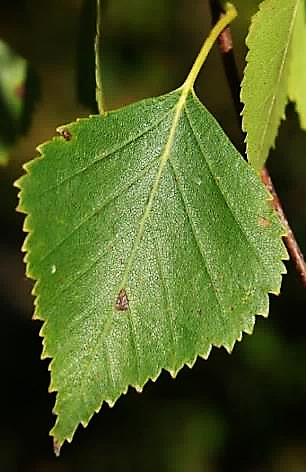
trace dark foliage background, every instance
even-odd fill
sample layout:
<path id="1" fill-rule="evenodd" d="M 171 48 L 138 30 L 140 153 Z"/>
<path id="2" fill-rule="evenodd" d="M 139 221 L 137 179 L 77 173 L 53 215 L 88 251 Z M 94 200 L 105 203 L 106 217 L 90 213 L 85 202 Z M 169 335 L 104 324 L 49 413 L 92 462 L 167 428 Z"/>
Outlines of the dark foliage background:
<path id="1" fill-rule="evenodd" d="M 51 411 L 56 397 L 47 393 L 49 378 L 46 361 L 40 361 L 41 344 L 39 323 L 31 321 L 32 308 L 31 283 L 25 279 L 21 253 L 23 216 L 16 213 L 17 195 L 12 183 L 22 172 L 21 165 L 35 156 L 35 146 L 54 135 L 56 126 L 88 114 L 93 103 L 93 66 L 90 42 L 93 25 L 91 11 L 94 0 L 88 0 L 85 11 L 80 0 L 0 0 L 0 36 L 30 61 L 40 83 L 40 102 L 36 105 L 30 130 L 14 147 L 9 165 L 0 169 L 0 295 L 1 339 L 0 346 L 1 372 L 0 470 L 7 472 L 131 471 L 136 470 L 178 472 L 266 471 L 297 472 L 306 470 L 306 392 L 305 293 L 291 263 L 287 264 L 289 274 L 284 278 L 282 296 L 272 297 L 269 320 L 258 318 L 254 336 L 245 336 L 229 357 L 224 350 L 213 349 L 209 361 L 198 360 L 193 369 L 184 368 L 174 381 L 164 372 L 155 385 L 150 381 L 141 396 L 131 389 L 111 410 L 106 405 L 85 430 L 79 428 L 71 446 L 64 446 L 60 460 L 54 458 L 48 433 L 54 421 Z M 104 3 L 104 49 L 103 72 L 107 108 L 114 108 L 141 98 L 166 92 L 182 83 L 211 24 L 207 0 L 110 0 Z M 306 156 L 306 134 L 300 130 L 293 105 L 287 107 L 287 121 L 282 124 L 276 146 L 269 160 L 272 176 L 302 248 L 306 251 L 306 192 L 305 188 Z M 211 54 L 197 83 L 197 92 L 202 101 L 217 118 L 238 148 L 243 149 L 243 143 L 216 47 Z M 246 50 L 244 41 L 251 15 L 256 11 L 257 0 L 236 1 L 240 14 L 233 27 L 237 61 L 242 75 Z"/>

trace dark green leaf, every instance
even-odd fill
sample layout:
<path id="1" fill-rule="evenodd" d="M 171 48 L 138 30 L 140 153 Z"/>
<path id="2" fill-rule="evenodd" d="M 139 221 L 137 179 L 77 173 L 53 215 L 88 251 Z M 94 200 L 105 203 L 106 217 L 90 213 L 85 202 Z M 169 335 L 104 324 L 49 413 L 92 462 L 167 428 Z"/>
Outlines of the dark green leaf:
<path id="1" fill-rule="evenodd" d="M 44 338 L 43 357 L 52 357 L 50 391 L 58 391 L 54 412 L 59 416 L 52 431 L 57 452 L 66 439 L 70 442 L 79 423 L 85 426 L 105 401 L 111 406 L 131 385 L 140 392 L 148 379 L 156 379 L 164 368 L 174 376 L 186 364 L 191 367 L 198 356 L 207 358 L 212 346 L 223 346 L 230 352 L 236 340 L 240 340 L 243 332 L 252 333 L 256 314 L 268 315 L 268 292 L 279 293 L 284 266 L 281 260 L 288 257 L 280 237 L 284 232 L 268 201 L 268 195 L 252 167 L 242 159 L 217 123 L 192 92 L 184 95 L 184 87 L 164 96 L 146 100 L 108 114 L 80 120 L 59 129 L 62 135 L 40 146 L 41 157 L 25 165 L 27 173 L 17 184 L 21 189 L 19 210 L 28 213 L 24 229 L 29 232 L 24 245 L 28 276 L 37 280 L 34 291 L 36 298 L 35 317 L 45 321 L 41 333 Z"/>

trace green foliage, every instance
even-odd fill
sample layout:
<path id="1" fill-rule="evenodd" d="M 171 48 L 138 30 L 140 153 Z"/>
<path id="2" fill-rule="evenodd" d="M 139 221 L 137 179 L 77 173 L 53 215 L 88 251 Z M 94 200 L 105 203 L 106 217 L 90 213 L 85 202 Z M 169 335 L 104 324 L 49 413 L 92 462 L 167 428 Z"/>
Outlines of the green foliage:
<path id="1" fill-rule="evenodd" d="M 231 9 L 231 18 L 209 36 L 183 86 L 165 95 L 145 100 L 109 113 L 104 113 L 101 59 L 101 18 L 98 14 L 95 48 L 96 97 L 100 114 L 58 128 L 60 135 L 39 147 L 40 156 L 25 165 L 26 173 L 16 184 L 21 189 L 19 210 L 27 214 L 24 227 L 28 234 L 23 249 L 26 253 L 27 275 L 35 280 L 35 318 L 42 320 L 43 358 L 50 358 L 51 381 L 50 390 L 58 392 L 55 407 L 56 423 L 51 432 L 57 454 L 65 440 L 71 441 L 79 424 L 86 426 L 105 401 L 111 406 L 131 386 L 140 392 L 149 379 L 156 380 L 163 368 L 174 377 L 185 364 L 191 367 L 199 356 L 207 359 L 212 346 L 223 347 L 229 352 L 244 333 L 252 333 L 256 315 L 267 316 L 269 304 L 268 293 L 279 294 L 284 266 L 282 260 L 289 258 L 282 242 L 284 230 L 272 208 L 270 198 L 257 174 L 263 166 L 275 139 L 288 97 L 295 101 L 303 128 L 306 124 L 304 89 L 304 56 L 298 49 L 300 44 L 306 45 L 304 0 L 264 0 L 252 21 L 247 43 L 249 49 L 241 96 L 244 103 L 243 128 L 247 133 L 248 164 L 243 160 L 212 116 L 194 95 L 193 84 L 207 54 L 217 36 L 236 15 L 235 9 L 225 1 L 226 16 Z M 92 33 L 93 15 L 92 9 L 88 17 Z"/>
<path id="2" fill-rule="evenodd" d="M 284 118 L 285 106 L 287 102 L 292 40 L 298 9 L 302 7 L 302 0 L 264 0 L 261 4 L 258 12 L 253 18 L 247 40 L 249 51 L 247 55 L 247 65 L 242 83 L 241 99 L 244 104 L 243 117 L 243 128 L 247 135 L 247 155 L 250 163 L 258 170 L 262 168 L 268 156 L 269 150 L 273 146 L 281 119 Z"/>
<path id="3" fill-rule="evenodd" d="M 299 115 L 301 127 L 305 130 L 306 128 L 306 74 L 306 53 L 305 55 L 306 47 L 306 6 L 304 0 L 300 0 L 298 6 L 296 21 L 292 41 L 292 57 L 290 69 L 289 82 L 288 88 L 289 92 L 289 98 L 296 103 L 296 109 Z"/>
<path id="4" fill-rule="evenodd" d="M 140 391 L 148 379 L 156 379 L 163 367 L 175 376 L 185 363 L 192 367 L 197 356 L 207 357 L 212 346 L 225 346 L 229 352 L 243 332 L 252 333 L 256 314 L 268 315 L 268 292 L 278 293 L 285 268 L 281 260 L 287 257 L 281 238 L 283 230 L 268 202 L 268 195 L 253 169 L 241 158 L 220 127 L 191 91 L 187 95 L 184 87 L 164 96 L 139 102 L 117 111 L 72 123 L 61 129 L 62 135 L 39 147 L 42 156 L 26 164 L 27 173 L 17 184 L 21 188 L 20 210 L 27 213 L 25 228 L 29 233 L 25 243 L 27 274 L 38 281 L 35 286 L 36 304 L 35 317 L 43 320 L 44 357 L 52 357 L 50 390 L 58 392 L 54 411 L 59 416 L 52 432 L 58 449 L 67 438 L 70 442 L 78 423 L 85 425 L 105 401 L 111 405 L 131 386 Z"/>
<path id="5" fill-rule="evenodd" d="M 6 164 L 9 156 L 9 152 L 17 137 L 20 132 L 20 125 L 23 107 L 27 66 L 26 60 L 15 54 L 5 42 L 0 39 L 0 124 L 0 165 Z"/>

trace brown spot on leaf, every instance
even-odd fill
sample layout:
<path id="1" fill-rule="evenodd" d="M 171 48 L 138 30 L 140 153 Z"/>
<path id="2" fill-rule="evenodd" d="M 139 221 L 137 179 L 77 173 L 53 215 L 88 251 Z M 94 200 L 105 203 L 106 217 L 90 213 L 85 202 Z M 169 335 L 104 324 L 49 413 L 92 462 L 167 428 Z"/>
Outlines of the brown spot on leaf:
<path id="1" fill-rule="evenodd" d="M 25 94 L 25 87 L 23 83 L 19 84 L 15 89 L 15 93 L 16 97 L 20 99 L 24 98 Z"/>
<path id="2" fill-rule="evenodd" d="M 127 294 L 125 290 L 126 289 L 121 289 L 118 295 L 116 303 L 116 309 L 119 311 L 124 311 L 128 310 L 128 306 L 129 307 Z"/>
<path id="3" fill-rule="evenodd" d="M 65 129 L 61 129 L 63 130 L 58 131 L 61 136 L 67 141 L 70 141 L 71 140 L 72 136 L 69 130 Z"/>
<path id="4" fill-rule="evenodd" d="M 259 225 L 266 228 L 271 227 L 272 223 L 267 219 L 263 217 L 259 217 L 259 220 L 258 221 Z"/>

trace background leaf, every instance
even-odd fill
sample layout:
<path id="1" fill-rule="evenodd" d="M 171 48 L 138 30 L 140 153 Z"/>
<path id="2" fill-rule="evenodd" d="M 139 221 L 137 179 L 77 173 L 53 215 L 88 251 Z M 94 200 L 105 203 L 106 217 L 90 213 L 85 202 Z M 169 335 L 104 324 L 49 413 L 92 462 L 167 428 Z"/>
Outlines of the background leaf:
<path id="1" fill-rule="evenodd" d="M 197 356 L 208 357 L 212 345 L 223 346 L 230 351 L 243 332 L 252 333 L 256 314 L 268 315 L 268 292 L 278 293 L 285 268 L 280 259 L 288 257 L 281 239 L 283 229 L 267 201 L 268 196 L 256 173 L 239 155 L 215 120 L 192 93 L 182 99 L 182 88 L 167 95 L 139 102 L 117 111 L 72 123 L 60 129 L 62 135 L 39 147 L 42 156 L 25 165 L 27 173 L 17 184 L 21 189 L 20 210 L 27 213 L 25 228 L 29 233 L 25 242 L 27 274 L 37 280 L 34 291 L 37 297 L 35 316 L 45 321 L 41 333 L 44 337 L 43 357 L 52 357 L 50 390 L 58 392 L 54 411 L 59 416 L 52 432 L 57 452 L 65 439 L 71 440 L 78 424 L 87 425 L 94 412 L 99 410 L 104 400 L 111 405 L 131 386 L 140 391 L 148 379 L 156 379 L 163 367 L 174 376 L 184 364 L 192 366 Z"/>
<path id="2" fill-rule="evenodd" d="M 268 156 L 269 150 L 274 144 L 280 122 L 284 116 L 285 106 L 287 102 L 291 44 L 295 22 L 300 0 L 264 0 L 261 4 L 258 13 L 253 17 L 246 43 L 249 49 L 247 56 L 247 65 L 242 83 L 241 99 L 244 104 L 243 117 L 243 129 L 247 134 L 247 154 L 249 162 L 258 170 L 262 168 Z"/>
<path id="3" fill-rule="evenodd" d="M 292 41 L 292 56 L 290 66 L 290 71 L 288 87 L 288 91 L 289 99 L 296 103 L 296 110 L 298 113 L 301 127 L 306 130 L 306 50 L 306 6 L 304 0 L 299 0 L 297 14 Z"/>
<path id="4" fill-rule="evenodd" d="M 12 147 L 20 136 L 26 132 L 30 124 L 33 109 L 35 102 L 38 98 L 39 92 L 37 78 L 32 68 L 25 59 L 16 54 L 4 41 L 0 40 L 0 165 L 6 164 L 8 160 L 10 151 Z"/>
<path id="5" fill-rule="evenodd" d="M 20 118 L 22 111 L 24 92 L 24 88 L 26 77 L 26 71 L 27 67 L 26 60 L 15 54 L 5 42 L 0 39 L 0 127 L 0 164 L 5 164 L 8 160 L 10 148 L 14 142 L 18 133 Z"/>

